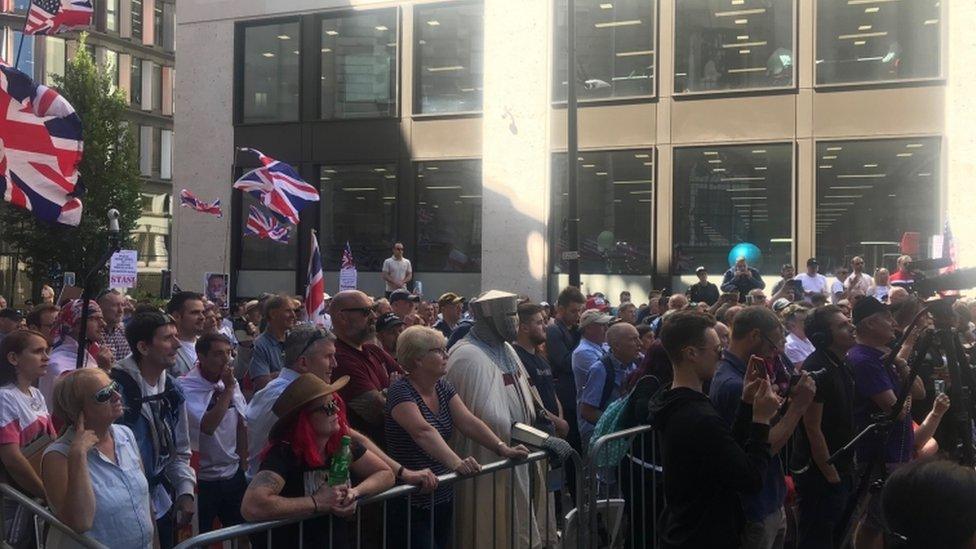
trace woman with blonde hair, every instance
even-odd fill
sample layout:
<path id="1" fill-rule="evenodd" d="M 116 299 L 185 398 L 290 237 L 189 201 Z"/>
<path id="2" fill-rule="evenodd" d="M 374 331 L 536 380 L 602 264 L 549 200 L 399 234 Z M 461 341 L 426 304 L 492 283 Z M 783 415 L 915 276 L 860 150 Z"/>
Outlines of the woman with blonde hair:
<path id="1" fill-rule="evenodd" d="M 46 449 L 42 463 L 42 476 L 50 507 L 55 516 L 74 531 L 115 549 L 143 549 L 154 545 L 155 523 L 151 513 L 149 489 L 134 434 L 128 427 L 114 423 L 124 412 L 119 386 L 101 369 L 87 368 L 72 371 L 59 378 L 55 385 L 53 395 L 55 416 L 65 423 L 61 436 Z M 54 549 L 78 546 L 56 529 L 51 529 L 46 547 Z"/>
<path id="2" fill-rule="evenodd" d="M 874 297 L 879 301 L 886 303 L 892 288 L 890 281 L 890 274 L 887 268 L 880 268 L 875 271 L 874 282 L 866 295 Z"/>

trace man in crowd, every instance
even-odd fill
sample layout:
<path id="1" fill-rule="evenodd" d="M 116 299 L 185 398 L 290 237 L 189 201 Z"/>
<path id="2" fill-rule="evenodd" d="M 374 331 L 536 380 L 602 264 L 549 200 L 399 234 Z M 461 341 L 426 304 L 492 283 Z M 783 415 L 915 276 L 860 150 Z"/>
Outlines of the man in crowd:
<path id="1" fill-rule="evenodd" d="M 382 268 L 382 277 L 386 285 L 386 297 L 389 298 L 391 293 L 399 289 L 409 291 L 408 284 L 412 279 L 413 272 L 410 260 L 404 257 L 404 245 L 398 242 L 394 244 L 392 256 L 384 261 Z"/>
<path id="2" fill-rule="evenodd" d="M 806 263 L 806 272 L 796 276 L 794 280 L 799 281 L 802 287 L 805 298 L 810 299 L 816 294 L 827 296 L 829 293 L 829 286 L 826 277 L 818 273 L 819 264 L 816 258 L 809 258 Z"/>
<path id="3" fill-rule="evenodd" d="M 661 297 L 661 291 L 657 290 L 651 290 L 648 295 L 648 302 L 647 307 L 643 308 L 638 312 L 637 319 L 637 324 L 648 323 L 648 319 L 654 320 L 661 312 L 659 304 Z"/>
<path id="4" fill-rule="evenodd" d="M 6 309 L 8 305 L 7 299 L 4 296 L 0 295 L 0 309 Z"/>
<path id="5" fill-rule="evenodd" d="M 611 351 L 603 355 L 588 368 L 585 382 L 579 393 L 578 403 L 580 436 L 584 443 L 588 442 L 596 424 L 610 402 L 622 396 L 627 375 L 636 367 L 636 360 L 640 351 L 640 338 L 636 327 L 625 323 L 617 323 L 606 330 L 606 338 Z"/>
<path id="6" fill-rule="evenodd" d="M 634 325 L 636 322 L 637 309 L 635 304 L 628 302 L 619 306 L 617 310 L 617 315 L 620 320 L 626 323 Z"/>
<path id="7" fill-rule="evenodd" d="M 58 306 L 51 304 L 43 304 L 35 307 L 28 314 L 26 318 L 26 324 L 28 328 L 39 332 L 43 334 L 49 343 L 53 343 L 53 331 L 59 311 Z"/>
<path id="8" fill-rule="evenodd" d="M 749 291 L 757 288 L 761 289 L 765 289 L 765 282 L 763 281 L 759 271 L 749 266 L 745 257 L 739 257 L 736 261 L 733 267 L 726 271 L 723 277 L 721 288 L 722 292 L 737 292 L 739 295 L 739 302 L 745 302 L 745 297 Z"/>
<path id="9" fill-rule="evenodd" d="M 246 403 L 236 381 L 231 363 L 233 350 L 232 342 L 224 335 L 217 333 L 206 333 L 195 342 L 199 364 L 177 380 L 186 400 L 189 436 L 191 449 L 199 453 L 199 464 L 197 468 L 199 503 L 199 529 L 201 534 L 214 529 L 214 518 L 219 519 L 221 526 L 226 527 L 242 523 L 240 504 L 247 486 L 244 474 L 247 456 L 247 434 L 244 416 Z"/>
<path id="10" fill-rule="evenodd" d="M 699 266 L 695 271 L 698 278 L 698 282 L 688 288 L 686 292 L 688 299 L 692 302 L 699 303 L 704 302 L 710 306 L 715 304 L 719 298 L 719 289 L 715 284 L 708 281 L 708 273 L 704 266 Z"/>
<path id="11" fill-rule="evenodd" d="M 546 329 L 541 306 L 533 303 L 523 303 L 517 307 L 519 322 L 516 344 L 513 346 L 519 358 L 529 375 L 531 383 L 537 392 L 547 413 L 555 428 L 556 436 L 564 439 L 570 427 L 563 417 L 563 411 L 556 394 L 552 371 L 550 365 L 538 350 L 540 345 L 546 342 Z"/>
<path id="12" fill-rule="evenodd" d="M 105 323 L 105 327 L 102 332 L 102 338 L 103 344 L 110 348 L 116 361 L 129 355 L 131 351 L 125 336 L 123 320 L 124 307 L 126 302 L 125 297 L 115 289 L 109 289 L 101 292 L 97 300 L 98 304 L 101 309 Z"/>
<path id="13" fill-rule="evenodd" d="M 803 416 L 803 429 L 797 430 L 790 469 L 803 472 L 795 475 L 799 500 L 799 515 L 798 540 L 800 549 L 830 549 L 837 546 L 835 539 L 838 529 L 847 526 L 840 523 L 852 484 L 853 455 L 847 454 L 832 464 L 827 459 L 854 436 L 853 424 L 854 376 L 844 357 L 855 343 L 853 326 L 839 307 L 825 306 L 813 310 L 805 319 L 805 334 L 811 339 L 816 350 L 804 360 L 804 370 L 817 373 L 817 390 L 814 400 Z"/>
<path id="14" fill-rule="evenodd" d="M 888 282 L 893 286 L 899 286 L 909 288 L 914 282 L 914 273 L 912 269 L 913 263 L 913 259 L 908 255 L 902 255 L 897 260 L 897 271 L 891 275 Z"/>
<path id="15" fill-rule="evenodd" d="M 651 321 L 650 325 L 655 334 L 659 332 L 661 324 L 665 315 L 666 314 L 671 311 L 681 311 L 687 309 L 689 305 L 689 301 L 688 297 L 682 294 L 674 294 L 668 298 L 666 310 L 659 316 L 652 321 Z"/>
<path id="16" fill-rule="evenodd" d="M 195 345 L 197 338 L 205 332 L 205 308 L 202 294 L 186 291 L 174 294 L 166 306 L 166 312 L 174 319 L 177 329 L 177 335 L 180 341 L 180 348 L 175 365 L 170 373 L 175 377 L 183 375 L 193 368 L 197 360 Z"/>
<path id="17" fill-rule="evenodd" d="M 441 318 L 432 327 L 440 332 L 449 340 L 461 319 L 462 307 L 464 302 L 464 298 L 452 292 L 448 292 L 440 296 L 437 303 L 440 311 Z"/>
<path id="18" fill-rule="evenodd" d="M 788 332 L 784 349 L 786 355 L 797 370 L 803 369 L 804 360 L 815 350 L 814 346 L 806 336 L 804 324 L 809 309 L 799 304 L 791 304 L 781 314 L 785 327 Z"/>
<path id="19" fill-rule="evenodd" d="M 260 390 L 280 372 L 284 365 L 283 356 L 284 352 L 283 343 L 287 333 L 296 323 L 296 314 L 292 299 L 286 295 L 278 295 L 270 298 L 265 302 L 264 311 L 264 316 L 267 320 L 267 326 L 264 332 L 255 340 L 251 359 L 248 371 L 254 391 Z"/>
<path id="20" fill-rule="evenodd" d="M 785 264 L 780 268 L 781 279 L 774 284 L 772 291 L 772 301 L 784 298 L 791 302 L 801 301 L 803 297 L 802 287 L 793 281 L 796 275 L 794 266 L 791 264 Z"/>
<path id="21" fill-rule="evenodd" d="M 758 288 L 750 291 L 747 297 L 747 303 L 755 306 L 768 307 L 769 305 L 767 298 L 763 290 Z"/>
<path id="22" fill-rule="evenodd" d="M 730 426 L 734 424 L 748 369 L 761 369 L 763 375 L 769 376 L 768 364 L 772 364 L 781 351 L 784 341 L 783 329 L 778 317 L 766 307 L 746 307 L 735 315 L 730 346 L 722 355 L 719 365 L 710 387 L 710 398 L 719 413 Z M 788 441 L 814 396 L 816 389 L 815 382 L 804 372 L 790 394 L 790 406 L 769 431 L 770 452 L 773 456 L 763 478 L 762 488 L 758 493 L 744 497 L 743 502 L 747 522 L 741 538 L 743 549 L 768 549 L 782 547 L 786 532 L 786 516 L 783 506 L 786 493 L 785 478 L 778 454 Z M 748 364 L 754 355 L 763 366 Z"/>
<path id="23" fill-rule="evenodd" d="M 872 276 L 863 271 L 865 264 L 864 259 L 859 256 L 855 256 L 851 261 L 852 273 L 845 279 L 844 284 L 845 290 L 849 292 L 854 290 L 858 290 L 866 296 L 874 283 Z"/>
<path id="24" fill-rule="evenodd" d="M 126 328 L 126 334 L 132 353 L 118 362 L 111 372 L 112 379 L 118 384 L 126 413 L 117 422 L 132 429 L 138 445 L 154 508 L 160 547 L 165 549 L 173 546 L 177 530 L 190 524 L 194 511 L 194 492 L 196 477 L 190 465 L 191 454 L 186 403 L 172 376 L 168 373 L 175 365 L 181 343 L 172 319 L 158 312 L 151 311 L 135 314 Z"/>
<path id="25" fill-rule="evenodd" d="M 590 367 L 606 354 L 605 347 L 607 327 L 612 317 L 598 310 L 591 309 L 584 312 L 580 317 L 579 328 L 581 337 L 578 345 L 572 354 L 572 368 L 578 404 L 578 396 L 585 385 Z"/>
<path id="26" fill-rule="evenodd" d="M 408 318 L 416 314 L 417 304 L 420 300 L 419 296 L 413 295 L 408 290 L 402 289 L 391 292 L 389 299 L 393 313 L 406 323 Z"/>
<path id="27" fill-rule="evenodd" d="M 843 282 L 848 279 L 848 271 L 846 267 L 840 264 L 835 270 L 835 279 L 830 285 L 831 287 L 830 292 L 831 304 L 836 304 L 845 297 L 846 290 Z"/>
<path id="28" fill-rule="evenodd" d="M 387 313 L 380 316 L 376 322 L 376 340 L 385 351 L 392 356 L 396 356 L 397 340 L 399 336 L 406 328 L 403 322 L 394 313 Z"/>
<path id="29" fill-rule="evenodd" d="M 649 421 L 662 438 L 664 482 L 667 505 L 664 512 L 661 540 L 664 548 L 695 549 L 709 547 L 736 547 L 745 523 L 740 496 L 759 494 L 770 467 L 769 425 L 778 408 L 779 402 L 768 381 L 755 371 L 747 372 L 741 391 L 735 402 L 736 418 L 731 429 L 703 392 L 703 384 L 710 380 L 722 355 L 718 334 L 710 317 L 692 312 L 678 312 L 669 316 L 662 328 L 660 340 L 672 363 L 673 379 L 671 388 L 657 395 L 650 403 Z"/>
<path id="30" fill-rule="evenodd" d="M 0 310 L 0 342 L 10 333 L 23 325 L 24 321 L 23 315 L 18 310 L 7 308 Z"/>
<path id="31" fill-rule="evenodd" d="M 351 380 L 339 392 L 346 403 L 350 425 L 384 447 L 384 412 L 386 404 L 385 391 L 403 372 L 392 356 L 371 342 L 376 334 L 376 319 L 371 298 L 359 290 L 346 290 L 334 295 L 330 310 L 337 340 L 336 345 L 337 376 L 347 375 Z"/>
<path id="32" fill-rule="evenodd" d="M 888 304 L 894 306 L 909 300 L 912 296 L 905 287 L 895 286 L 894 285 L 888 295 Z"/>
<path id="33" fill-rule="evenodd" d="M 572 364 L 572 355 L 579 342 L 578 326 L 582 309 L 586 301 L 579 289 L 573 286 L 567 286 L 558 294 L 553 322 L 546 330 L 546 349 L 549 363 L 553 372 L 557 396 L 563 411 L 563 416 L 569 425 L 567 440 L 577 451 L 581 450 L 577 424 L 576 398 L 577 394 Z M 575 491 L 575 483 L 566 478 L 571 491 Z M 573 474 L 571 466 L 568 470 L 568 477 Z"/>

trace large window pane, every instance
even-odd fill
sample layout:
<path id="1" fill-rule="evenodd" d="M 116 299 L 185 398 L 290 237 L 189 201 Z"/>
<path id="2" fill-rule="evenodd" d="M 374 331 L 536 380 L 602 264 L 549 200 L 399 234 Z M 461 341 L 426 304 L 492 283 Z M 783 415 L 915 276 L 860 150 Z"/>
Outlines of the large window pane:
<path id="1" fill-rule="evenodd" d="M 163 45 L 163 3 L 159 0 L 157 0 L 154 5 L 153 20 L 153 28 L 154 34 L 153 33 L 154 45 L 161 46 Z"/>
<path id="2" fill-rule="evenodd" d="M 320 244 L 326 270 L 340 270 L 342 251 L 349 242 L 359 271 L 380 271 L 396 236 L 397 184 L 397 169 L 395 164 L 371 164 L 367 165 L 345 165 L 323 166 L 320 173 L 321 205 L 321 219 Z"/>
<path id="3" fill-rule="evenodd" d="M 652 221 L 654 185 L 653 151 L 649 149 L 633 150 L 605 152 L 582 152 L 578 158 L 579 200 L 581 206 L 580 229 L 580 272 L 586 274 L 651 274 Z M 553 156 L 553 237 L 556 247 L 555 251 L 554 272 L 567 272 L 566 266 L 559 259 L 568 246 L 567 218 L 568 207 L 566 154 L 558 154 Z"/>
<path id="4" fill-rule="evenodd" d="M 417 113 L 442 113 L 478 111 L 482 110 L 484 41 L 483 30 L 484 24 L 483 5 L 479 3 L 471 3 L 428 6 L 418 5 L 415 9 L 416 33 L 418 42 L 415 46 L 417 72 L 416 79 Z"/>
<path id="5" fill-rule="evenodd" d="M 45 38 L 45 84 L 49 86 L 54 86 L 54 77 L 59 76 L 63 77 L 65 71 L 66 49 L 66 45 L 64 40 L 59 38 L 49 36 Z"/>
<path id="6" fill-rule="evenodd" d="M 480 272 L 482 221 L 482 185 L 480 160 L 423 162 L 416 164 L 416 220 L 417 242 L 415 271 L 441 271 Z"/>
<path id="7" fill-rule="evenodd" d="M 278 243 L 268 239 L 263 239 L 253 236 L 241 236 L 241 249 L 240 270 L 292 270 L 296 269 L 297 237 L 296 230 L 293 225 L 290 230 L 290 238 L 287 244 Z M 251 205 L 257 205 L 267 214 L 267 209 L 260 205 L 256 199 L 247 193 L 242 193 L 241 209 L 241 235 L 246 225 Z"/>
<path id="8" fill-rule="evenodd" d="M 583 100 L 653 95 L 654 94 L 656 27 L 654 0 L 576 0 L 576 71 L 578 97 Z M 567 0 L 558 0 L 555 4 L 555 67 L 554 100 L 566 101 L 568 83 L 566 22 L 567 16 Z"/>
<path id="9" fill-rule="evenodd" d="M 792 199 L 792 144 L 751 145 L 683 148 L 674 151 L 674 202 L 672 210 L 674 218 L 674 247 L 672 259 L 673 275 L 693 274 L 697 266 L 702 265 L 712 274 L 719 275 L 729 268 L 732 248 L 739 244 L 750 244 L 759 249 L 759 257 L 749 255 L 750 263 L 764 274 L 776 274 L 783 263 L 791 262 L 793 216 Z"/>
<path id="10" fill-rule="evenodd" d="M 325 119 L 388 116 L 395 115 L 396 97 L 397 13 L 395 9 L 373 10 L 361 13 L 323 19 L 321 26 L 321 117 Z"/>
<path id="11" fill-rule="evenodd" d="M 794 0 L 746 0 L 730 4 L 727 0 L 683 0 L 676 2 L 675 47 L 675 93 L 719 91 L 757 88 L 788 87 L 793 85 L 794 71 Z"/>
<path id="12" fill-rule="evenodd" d="M 136 222 L 136 228 L 133 233 L 134 245 L 138 252 L 138 262 L 140 267 L 164 269 L 168 267 L 168 253 L 170 237 L 171 199 L 169 194 L 147 194 L 141 194 L 142 202 L 142 215 Z"/>
<path id="13" fill-rule="evenodd" d="M 298 22 L 245 27 L 244 34 L 243 100 L 242 114 L 244 122 L 296 120 L 299 114 L 299 74 L 300 42 Z"/>
<path id="14" fill-rule="evenodd" d="M 162 106 L 162 67 L 159 65 L 154 63 L 152 66 L 152 111 L 160 111 Z"/>
<path id="15" fill-rule="evenodd" d="M 105 6 L 105 20 L 106 30 L 116 32 L 118 31 L 118 22 L 119 0 L 105 0 L 104 4 Z"/>
<path id="16" fill-rule="evenodd" d="M 141 41 L 143 34 L 143 4 L 142 0 L 132 0 L 130 5 L 131 21 L 131 34 L 132 38 L 137 39 Z"/>
<path id="17" fill-rule="evenodd" d="M 942 232 L 939 223 L 939 172 L 940 140 L 933 138 L 843 142 L 821 142 L 817 144 L 817 168 L 816 252 L 822 271 L 847 264 L 853 256 L 861 256 L 865 261 L 865 272 L 871 273 L 878 267 L 892 267 L 898 255 L 908 253 L 916 257 L 927 258 L 932 256 L 931 237 Z"/>
<path id="18" fill-rule="evenodd" d="M 142 101 L 142 60 L 132 56 L 130 64 L 130 100 L 133 105 L 141 105 Z"/>
<path id="19" fill-rule="evenodd" d="M 21 71 L 33 78 L 35 77 L 35 49 L 34 51 L 35 36 L 28 35 L 24 37 L 22 50 L 17 68 Z M 12 40 L 8 49 L 5 53 L 5 59 L 9 65 L 13 66 L 16 60 L 18 49 L 21 43 L 22 33 L 15 30 L 12 34 Z"/>
<path id="20" fill-rule="evenodd" d="M 939 0 L 917 0 L 894 2 L 845 2 L 819 0 L 817 6 L 816 80 L 818 84 L 835 84 L 855 82 L 869 82 L 938 77 L 940 73 L 940 47 L 941 9 Z"/>
<path id="21" fill-rule="evenodd" d="M 108 72 L 111 82 L 111 90 L 113 91 L 118 87 L 119 71 L 119 53 L 112 50 L 106 50 L 105 61 Z"/>

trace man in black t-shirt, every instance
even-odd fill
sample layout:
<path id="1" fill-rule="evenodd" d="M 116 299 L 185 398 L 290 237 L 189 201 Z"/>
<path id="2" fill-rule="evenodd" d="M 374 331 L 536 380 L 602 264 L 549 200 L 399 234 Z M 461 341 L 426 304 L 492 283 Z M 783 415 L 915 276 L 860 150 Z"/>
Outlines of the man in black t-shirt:
<path id="1" fill-rule="evenodd" d="M 799 498 L 798 548 L 835 548 L 834 541 L 837 529 L 845 527 L 840 522 L 852 485 L 852 455 L 848 454 L 833 464 L 827 464 L 827 458 L 848 442 L 854 434 L 853 405 L 855 392 L 853 371 L 843 358 L 855 342 L 851 322 L 837 306 L 827 305 L 814 310 L 805 320 L 805 333 L 817 350 L 804 361 L 803 368 L 816 378 L 817 389 L 814 401 L 806 411 L 803 420 L 804 428 L 796 430 L 796 440 L 790 466 L 795 471 L 805 471 L 795 476 Z"/>
<path id="2" fill-rule="evenodd" d="M 719 290 L 717 285 L 708 281 L 708 273 L 704 266 L 699 266 L 696 270 L 696 275 L 698 278 L 699 282 L 693 285 L 688 288 L 686 294 L 691 302 L 696 303 L 704 302 L 710 306 L 715 304 L 719 298 Z"/>
<path id="3" fill-rule="evenodd" d="M 541 306 L 533 303 L 524 303 L 518 306 L 519 325 L 517 339 L 517 343 L 514 347 L 530 378 L 531 383 L 536 390 L 549 416 L 555 427 L 556 436 L 564 438 L 569 430 L 569 425 L 562 417 L 563 413 L 562 408 L 556 395 L 552 371 L 549 364 L 538 351 L 539 346 L 546 343 L 546 329 Z"/>

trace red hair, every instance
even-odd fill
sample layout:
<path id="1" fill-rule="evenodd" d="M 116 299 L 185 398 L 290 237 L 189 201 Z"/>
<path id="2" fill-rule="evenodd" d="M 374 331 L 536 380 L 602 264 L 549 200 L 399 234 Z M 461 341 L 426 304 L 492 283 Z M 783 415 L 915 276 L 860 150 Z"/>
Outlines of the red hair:
<path id="1" fill-rule="evenodd" d="M 346 413 L 345 405 L 338 393 L 333 393 L 334 400 L 338 406 L 339 429 L 330 436 L 324 448 L 324 454 L 316 443 L 316 434 L 310 418 L 311 414 L 307 407 L 300 410 L 292 424 L 277 437 L 271 438 L 260 454 L 258 459 L 263 460 L 270 449 L 281 442 L 289 445 L 297 458 L 307 467 L 318 468 L 325 466 L 325 456 L 330 456 L 340 449 L 342 437 L 348 435 L 349 429 Z"/>

